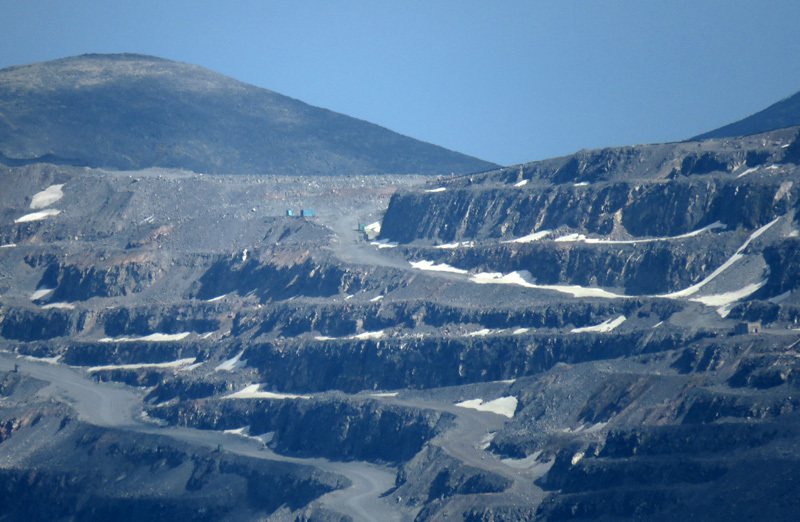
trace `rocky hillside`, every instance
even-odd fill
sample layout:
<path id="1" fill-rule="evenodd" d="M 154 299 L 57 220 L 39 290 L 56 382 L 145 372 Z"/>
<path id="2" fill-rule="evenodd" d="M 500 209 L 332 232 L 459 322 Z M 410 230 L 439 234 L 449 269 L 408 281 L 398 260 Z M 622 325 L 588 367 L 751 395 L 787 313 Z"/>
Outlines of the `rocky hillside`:
<path id="1" fill-rule="evenodd" d="M 203 173 L 305 175 L 378 174 L 441 174 L 478 172 L 494 167 L 489 163 L 394 133 L 382 127 L 302 103 L 294 99 L 229 78 L 199 67 L 148 56 L 128 55 L 86 55 L 0 70 L 0 162 L 12 167 L 39 162 L 127 170 L 155 167 L 179 168 Z"/>

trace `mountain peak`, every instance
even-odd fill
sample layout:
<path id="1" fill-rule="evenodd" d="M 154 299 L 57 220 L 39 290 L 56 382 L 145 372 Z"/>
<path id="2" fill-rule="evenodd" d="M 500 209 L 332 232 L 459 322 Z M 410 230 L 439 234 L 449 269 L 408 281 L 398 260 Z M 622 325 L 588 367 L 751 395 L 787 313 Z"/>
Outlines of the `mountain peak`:
<path id="1" fill-rule="evenodd" d="M 800 126 L 800 91 L 781 100 L 774 104 L 754 114 L 735 122 L 691 138 L 690 141 L 697 141 L 707 139 L 752 135 L 788 127 Z"/>
<path id="2" fill-rule="evenodd" d="M 493 168 L 493 164 L 394 133 L 382 127 L 310 105 L 265 89 L 259 88 L 194 65 L 138 54 L 90 54 L 0 69 L 0 160 L 9 165 L 32 163 L 44 158 L 57 163 L 117 169 L 138 169 L 152 167 L 179 168 L 209 173 L 254 174 L 430 174 L 469 173 Z"/>

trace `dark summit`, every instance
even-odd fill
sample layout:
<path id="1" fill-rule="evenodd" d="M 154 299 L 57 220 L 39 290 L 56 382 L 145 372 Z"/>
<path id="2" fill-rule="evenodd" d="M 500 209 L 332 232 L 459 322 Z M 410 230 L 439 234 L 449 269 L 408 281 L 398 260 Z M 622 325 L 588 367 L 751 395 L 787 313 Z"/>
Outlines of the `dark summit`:
<path id="1" fill-rule="evenodd" d="M 738 121 L 694 137 L 692 140 L 702 140 L 714 138 L 721 138 L 751 135 L 787 127 L 800 126 L 800 91 L 770 106 L 765 109 Z"/>
<path id="2" fill-rule="evenodd" d="M 155 167 L 178 168 L 207 173 L 233 174 L 322 175 L 365 174 L 460 174 L 488 170 L 496 165 L 394 133 L 388 129 L 298 101 L 268 90 L 249 85 L 196 66 L 146 56 L 125 54 L 117 55 L 87 55 L 0 70 L 0 162 L 13 167 L 37 162 L 127 170 Z"/>

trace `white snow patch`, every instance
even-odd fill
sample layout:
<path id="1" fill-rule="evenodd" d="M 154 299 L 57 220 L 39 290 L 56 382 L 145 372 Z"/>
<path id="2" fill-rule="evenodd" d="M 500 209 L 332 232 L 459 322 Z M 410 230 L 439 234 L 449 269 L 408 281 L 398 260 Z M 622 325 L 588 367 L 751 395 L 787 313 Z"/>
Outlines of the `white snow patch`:
<path id="1" fill-rule="evenodd" d="M 365 332 L 361 333 L 352 335 L 347 337 L 347 339 L 355 339 L 362 340 L 375 339 L 379 339 L 385 336 L 384 331 L 380 330 L 381 331 Z"/>
<path id="2" fill-rule="evenodd" d="M 690 299 L 690 301 L 702 303 L 707 306 L 714 306 L 719 307 L 716 312 L 723 318 L 729 314 L 732 308 L 733 303 L 752 294 L 766 284 L 767 280 L 765 279 L 759 282 L 750 284 L 739 290 L 720 294 L 703 296 Z"/>
<path id="3" fill-rule="evenodd" d="M 652 328 L 656 328 L 662 325 L 663 323 L 663 321 L 661 321 L 659 322 L 652 327 Z"/>
<path id="4" fill-rule="evenodd" d="M 553 241 L 560 242 L 569 242 L 586 241 L 587 237 L 582 234 L 574 233 L 572 234 L 565 235 L 557 238 Z"/>
<path id="5" fill-rule="evenodd" d="M 383 295 L 379 295 L 375 297 L 374 296 L 371 300 L 370 298 L 370 302 L 376 302 L 384 298 L 384 296 Z"/>
<path id="6" fill-rule="evenodd" d="M 379 393 L 374 393 L 370 394 L 370 396 L 379 398 L 382 397 L 394 397 L 398 396 L 399 392 L 377 392 Z"/>
<path id="7" fill-rule="evenodd" d="M 771 165 L 766 169 L 773 170 L 777 170 L 779 167 L 776 165 Z"/>
<path id="8" fill-rule="evenodd" d="M 511 333 L 514 335 L 518 335 L 526 333 L 531 329 L 522 327 L 516 329 Z"/>
<path id="9" fill-rule="evenodd" d="M 526 179 L 524 179 L 514 184 L 515 187 L 521 187 L 525 185 L 530 181 Z"/>
<path id="10" fill-rule="evenodd" d="M 34 195 L 31 202 L 30 207 L 32 209 L 38 209 L 47 207 L 61 199 L 64 195 L 62 191 L 63 184 L 59 184 L 57 185 L 52 185 L 46 189 Z"/>
<path id="11" fill-rule="evenodd" d="M 582 181 L 580 182 L 574 183 L 575 188 L 576 187 L 587 186 L 590 184 L 588 181 Z"/>
<path id="12" fill-rule="evenodd" d="M 443 263 L 441 264 L 435 264 L 431 261 L 422 260 L 414 262 L 415 261 L 410 262 L 411 266 L 420 270 L 433 271 L 447 272 L 459 274 L 467 274 L 467 270 L 459 269 Z"/>
<path id="13" fill-rule="evenodd" d="M 200 336 L 200 339 L 207 339 L 215 332 L 211 331 Z"/>
<path id="14" fill-rule="evenodd" d="M 525 236 L 511 240 L 502 241 L 502 243 L 528 243 L 532 242 L 537 241 L 551 234 L 553 232 L 549 230 L 544 230 L 535 232 Z"/>
<path id="15" fill-rule="evenodd" d="M 206 300 L 206 302 L 214 302 L 219 301 L 226 297 L 227 294 L 225 294 Z"/>
<path id="16" fill-rule="evenodd" d="M 517 405 L 517 398 L 513 396 L 506 396 L 491 401 L 485 402 L 481 399 L 475 399 L 463 401 L 455 404 L 455 406 L 494 413 L 508 417 L 513 418 Z"/>
<path id="17" fill-rule="evenodd" d="M 460 242 L 444 244 L 440 245 L 436 245 L 435 248 L 442 249 L 470 248 L 475 247 L 475 241 L 467 241 L 465 242 Z"/>
<path id="18" fill-rule="evenodd" d="M 184 332 L 176 334 L 153 333 L 145 336 L 139 337 L 102 338 L 98 342 L 123 342 L 146 341 L 158 342 L 173 341 L 178 341 L 183 339 L 190 335 L 191 332 Z"/>
<path id="19" fill-rule="evenodd" d="M 34 301 L 42 298 L 48 295 L 54 291 L 56 289 L 41 288 L 39 289 L 38 289 L 30 296 L 30 300 Z"/>
<path id="20" fill-rule="evenodd" d="M 769 299 L 768 302 L 774 304 L 778 304 L 787 299 L 791 295 L 792 291 L 790 290 L 779 295 Z"/>
<path id="21" fill-rule="evenodd" d="M 613 330 L 624 322 L 625 322 L 626 318 L 625 316 L 620 316 L 614 319 L 609 319 L 597 325 L 577 328 L 573 328 L 570 333 L 593 332 L 609 332 Z"/>
<path id="22" fill-rule="evenodd" d="M 17 246 L 16 244 L 12 243 L 8 244 L 0 245 L 0 248 L 12 248 Z"/>
<path id="23" fill-rule="evenodd" d="M 333 340 L 337 338 L 326 336 L 315 336 L 314 339 L 320 341 L 322 341 Z"/>
<path id="24" fill-rule="evenodd" d="M 447 189 L 444 187 L 439 187 L 437 188 L 431 189 L 427 189 L 423 192 L 430 193 L 434 193 L 443 192 Z"/>
<path id="25" fill-rule="evenodd" d="M 582 234 L 574 233 L 559 237 L 553 240 L 559 242 L 584 242 L 590 244 L 636 244 L 683 239 L 693 237 L 718 228 L 724 228 L 727 226 L 718 221 L 700 229 L 676 236 L 652 238 L 625 240 L 614 240 L 598 238 L 589 238 Z"/>
<path id="26" fill-rule="evenodd" d="M 571 465 L 575 465 L 584 457 L 585 453 L 583 452 L 579 452 L 575 453 L 571 460 Z"/>
<path id="27" fill-rule="evenodd" d="M 380 234 L 381 230 L 381 221 L 377 221 L 365 226 L 365 231 L 370 232 L 376 232 L 374 233 Z"/>
<path id="28" fill-rule="evenodd" d="M 793 187 L 793 181 L 783 181 L 780 185 L 774 197 L 774 201 L 779 200 L 788 194 L 789 190 Z"/>
<path id="29" fill-rule="evenodd" d="M 18 355 L 17 357 L 23 359 L 41 363 L 51 364 L 54 365 L 59 363 L 63 356 L 61 355 L 56 356 L 52 357 L 36 357 L 25 355 Z"/>
<path id="30" fill-rule="evenodd" d="M 252 398 L 275 399 L 309 399 L 311 396 L 269 392 L 267 391 L 259 391 L 261 384 L 250 384 L 241 390 L 223 397 L 223 399 L 247 399 Z"/>
<path id="31" fill-rule="evenodd" d="M 487 329 L 488 328 L 484 328 L 467 334 L 467 336 L 472 337 L 481 337 L 486 336 L 493 333 L 493 330 Z"/>
<path id="32" fill-rule="evenodd" d="M 750 173 L 757 171 L 760 168 L 756 167 L 752 167 L 754 168 L 749 168 L 744 171 L 737 176 L 737 178 L 740 178 Z"/>
<path id="33" fill-rule="evenodd" d="M 62 211 L 54 209 L 48 209 L 37 212 L 27 214 L 19 218 L 14 220 L 14 223 L 18 223 L 35 221 L 44 219 L 50 216 L 58 215 Z"/>
<path id="34" fill-rule="evenodd" d="M 384 239 L 386 240 L 374 241 L 369 244 L 379 247 L 378 248 L 378 249 L 389 248 L 394 248 L 398 246 L 398 242 L 389 242 L 391 241 Z"/>
<path id="35" fill-rule="evenodd" d="M 248 249 L 244 249 L 242 253 L 242 256 L 241 261 L 244 262 L 245 262 L 248 256 Z"/>
<path id="36" fill-rule="evenodd" d="M 131 364 L 98 366 L 87 368 L 87 371 L 91 373 L 99 371 L 108 370 L 140 369 L 145 368 L 178 368 L 192 364 L 196 361 L 196 358 L 187 358 L 174 361 L 159 363 L 147 363 Z"/>
<path id="37" fill-rule="evenodd" d="M 75 309 L 75 305 L 65 302 L 58 302 L 56 303 L 50 303 L 41 307 L 43 309 L 69 309 L 67 310 Z"/>
<path id="38" fill-rule="evenodd" d="M 180 367 L 178 371 L 183 372 L 187 372 L 199 367 L 203 365 L 205 363 L 201 362 L 197 362 L 195 363 L 181 368 Z"/>
<path id="39" fill-rule="evenodd" d="M 216 367 L 214 371 L 231 371 L 242 366 L 244 362 L 240 360 L 244 352 L 244 350 L 235 356 L 223 362 Z"/>
<path id="40" fill-rule="evenodd" d="M 539 285 L 528 282 L 526 279 L 530 277 L 530 273 L 526 271 L 515 271 L 508 274 L 496 273 L 478 273 L 470 277 L 470 281 L 479 284 L 504 284 L 515 285 L 529 288 L 554 291 L 569 294 L 575 297 L 595 297 L 612 299 L 619 298 L 624 298 L 627 296 L 615 294 L 599 288 L 586 287 L 582 287 L 574 285 Z"/>
<path id="41" fill-rule="evenodd" d="M 765 232 L 780 219 L 780 217 L 754 231 L 742 245 L 738 248 L 734 254 L 719 267 L 708 276 L 699 282 L 685 289 L 660 296 L 666 298 L 677 298 L 690 296 L 695 294 L 704 286 L 710 282 L 726 270 L 744 256 L 743 252 L 751 242 Z"/>

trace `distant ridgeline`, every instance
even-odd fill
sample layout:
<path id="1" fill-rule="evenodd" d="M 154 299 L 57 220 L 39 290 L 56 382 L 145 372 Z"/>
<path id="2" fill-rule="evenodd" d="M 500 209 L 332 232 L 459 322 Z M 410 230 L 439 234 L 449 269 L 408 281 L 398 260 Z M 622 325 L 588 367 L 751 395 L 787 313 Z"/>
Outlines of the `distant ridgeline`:
<path id="1" fill-rule="evenodd" d="M 796 126 L 800 126 L 800 91 L 760 111 L 741 120 L 691 138 L 692 142 L 706 139 L 753 135 L 778 129 Z"/>
<path id="2" fill-rule="evenodd" d="M 148 56 L 123 54 L 115 55 L 88 55 L 0 69 L 0 163 L 10 166 L 45 163 L 127 170 L 157 167 L 186 169 L 203 173 L 226 174 L 340 175 L 347 174 L 462 174 L 489 170 L 497 165 L 401 135 L 376 125 L 310 105 L 268 90 L 249 85 L 196 66 Z"/>

